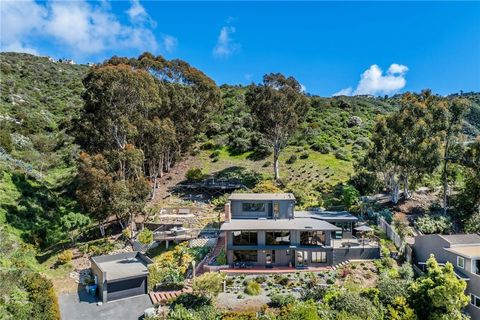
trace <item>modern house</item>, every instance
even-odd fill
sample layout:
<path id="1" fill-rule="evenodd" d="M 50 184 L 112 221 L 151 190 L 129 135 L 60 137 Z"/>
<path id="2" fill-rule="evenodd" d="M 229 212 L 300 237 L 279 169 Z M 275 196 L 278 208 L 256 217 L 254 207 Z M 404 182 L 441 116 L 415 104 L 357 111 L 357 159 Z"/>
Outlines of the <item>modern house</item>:
<path id="1" fill-rule="evenodd" d="M 147 292 L 148 284 L 148 265 L 153 263 L 151 259 L 139 252 L 129 252 L 110 255 L 96 256 L 91 258 L 91 266 L 92 272 L 95 278 L 95 282 L 98 286 L 98 293 L 102 302 L 106 302 L 114 300 L 148 293 Z"/>
<path id="2" fill-rule="evenodd" d="M 354 216 L 347 212 L 311 211 L 295 211 L 295 198 L 292 193 L 274 194 L 233 193 L 229 198 L 229 202 L 225 206 L 225 221 L 220 229 L 225 232 L 227 261 L 230 266 L 237 267 L 293 267 L 300 268 L 329 266 L 338 264 L 347 260 L 358 259 L 372 259 L 380 257 L 380 250 L 377 242 L 354 238 L 352 234 L 353 228 L 358 219 Z"/>
<path id="3" fill-rule="evenodd" d="M 415 237 L 415 242 L 413 246 L 414 261 L 423 271 L 425 268 L 426 260 L 430 257 L 430 253 L 434 255 L 439 264 L 452 263 L 457 277 L 464 279 L 467 283 L 466 293 L 470 298 L 470 302 L 466 310 L 473 319 L 480 319 L 480 236 L 476 234 L 467 234 L 445 235 L 432 234 Z"/>

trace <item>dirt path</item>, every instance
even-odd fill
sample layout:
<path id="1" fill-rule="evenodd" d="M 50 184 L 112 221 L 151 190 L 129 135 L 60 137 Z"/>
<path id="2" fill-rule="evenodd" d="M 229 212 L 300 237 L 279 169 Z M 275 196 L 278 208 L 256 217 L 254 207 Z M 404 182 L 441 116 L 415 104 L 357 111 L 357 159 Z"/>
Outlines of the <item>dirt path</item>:
<path id="1" fill-rule="evenodd" d="M 191 156 L 186 156 L 173 167 L 169 172 L 164 174 L 163 177 L 157 179 L 157 187 L 154 198 L 149 202 L 148 206 L 154 206 L 166 198 L 170 196 L 169 190 L 181 182 L 185 180 L 185 175 L 188 170 L 196 165 L 196 161 L 195 157 Z"/>

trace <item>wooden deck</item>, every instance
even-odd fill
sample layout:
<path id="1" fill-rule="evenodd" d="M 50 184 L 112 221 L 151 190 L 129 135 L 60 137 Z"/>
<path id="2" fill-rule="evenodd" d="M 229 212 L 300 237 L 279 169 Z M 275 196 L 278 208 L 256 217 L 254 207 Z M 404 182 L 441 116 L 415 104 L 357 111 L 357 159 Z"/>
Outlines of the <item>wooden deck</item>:
<path id="1" fill-rule="evenodd" d="M 221 272 L 224 272 L 228 274 L 279 274 L 284 273 L 307 272 L 323 272 L 333 270 L 332 266 L 327 266 L 325 267 L 308 267 L 304 269 L 298 269 L 294 267 L 275 267 L 271 268 L 259 267 L 244 269 L 235 269 L 233 268 L 221 270 Z"/>

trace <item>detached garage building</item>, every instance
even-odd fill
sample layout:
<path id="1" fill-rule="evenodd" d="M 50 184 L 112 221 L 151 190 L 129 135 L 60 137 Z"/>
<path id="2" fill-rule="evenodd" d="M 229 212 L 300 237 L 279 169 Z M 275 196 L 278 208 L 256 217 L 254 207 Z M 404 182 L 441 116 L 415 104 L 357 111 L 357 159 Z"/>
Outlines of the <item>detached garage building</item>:
<path id="1" fill-rule="evenodd" d="M 95 276 L 99 294 L 101 301 L 106 302 L 114 300 L 148 293 L 147 292 L 148 272 L 148 265 L 154 262 L 140 252 L 130 252 L 111 255 L 97 256 L 91 258 L 92 263 L 91 267 L 93 275 Z"/>

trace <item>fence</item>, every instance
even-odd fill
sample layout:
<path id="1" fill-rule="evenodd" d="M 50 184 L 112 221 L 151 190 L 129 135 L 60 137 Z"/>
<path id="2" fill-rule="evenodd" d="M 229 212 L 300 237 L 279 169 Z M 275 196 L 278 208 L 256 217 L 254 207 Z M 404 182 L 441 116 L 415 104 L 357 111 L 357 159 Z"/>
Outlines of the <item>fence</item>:
<path id="1" fill-rule="evenodd" d="M 385 232 L 388 238 L 393 241 L 397 248 L 401 248 L 402 246 L 402 241 L 398 235 L 393 229 L 385 220 L 383 217 L 379 217 L 377 223 L 380 228 L 381 229 Z"/>

